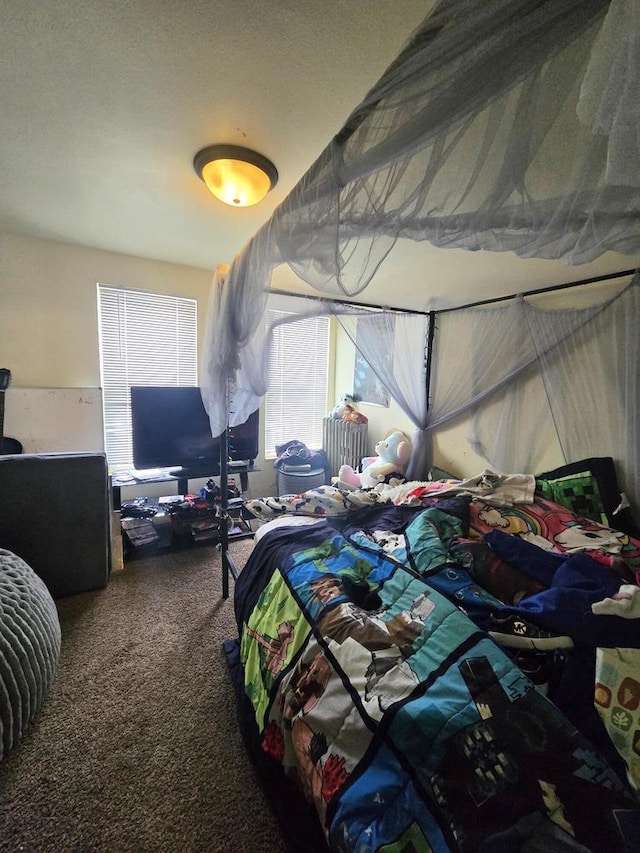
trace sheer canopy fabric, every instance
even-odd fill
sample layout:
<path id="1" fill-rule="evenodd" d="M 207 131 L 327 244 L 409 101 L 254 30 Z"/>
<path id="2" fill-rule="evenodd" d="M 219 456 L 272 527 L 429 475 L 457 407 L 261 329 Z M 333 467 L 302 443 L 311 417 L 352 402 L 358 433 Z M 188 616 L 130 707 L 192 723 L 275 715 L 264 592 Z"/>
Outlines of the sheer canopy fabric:
<path id="1" fill-rule="evenodd" d="M 429 318 L 425 315 L 393 312 L 383 310 L 372 315 L 357 316 L 340 313 L 336 315 L 341 325 L 380 381 L 415 427 L 412 437 L 413 452 L 406 472 L 409 479 L 424 479 L 430 467 L 430 455 L 426 432 L 428 412 L 428 400 L 426 368 Z M 381 346 L 380 341 L 391 342 L 391 347 Z"/>
<path id="2" fill-rule="evenodd" d="M 442 313 L 437 316 L 428 428 L 430 433 L 461 418 L 471 419 L 468 440 L 474 450 L 500 471 L 536 473 L 550 437 L 558 440 L 566 463 L 594 456 L 612 456 L 624 491 L 637 512 L 640 508 L 640 476 L 637 459 L 640 442 L 640 383 L 637 366 L 640 358 L 640 276 L 639 272 L 622 290 L 619 281 L 599 288 L 592 306 L 552 308 L 540 306 L 541 296 L 530 299 L 517 298 L 498 305 Z"/>
<path id="3" fill-rule="evenodd" d="M 235 376 L 260 322 L 273 267 L 286 261 L 315 289 L 334 295 L 355 295 L 363 290 L 399 237 L 428 241 L 437 246 L 514 252 L 526 257 L 563 258 L 570 264 L 592 260 L 607 250 L 636 252 L 640 241 L 638 206 L 640 162 L 624 153 L 638 148 L 640 121 L 637 94 L 640 89 L 639 0 L 451 0 L 441 0 L 404 49 L 286 199 L 233 261 L 205 357 L 210 404 L 220 399 L 218 365 Z"/>
<path id="4" fill-rule="evenodd" d="M 398 238 L 428 241 L 436 246 L 513 252 L 524 257 L 563 258 L 573 264 L 591 261 L 608 249 L 636 250 L 639 233 L 637 217 L 638 161 L 623 154 L 630 142 L 637 146 L 640 121 L 636 104 L 639 78 L 638 3 L 633 0 L 495 0 L 484 4 L 473 0 L 447 0 L 438 4 L 400 55 L 269 221 L 268 255 L 258 258 L 261 241 L 247 247 L 265 284 L 274 263 L 288 262 L 298 275 L 317 289 L 337 295 L 356 295 L 364 289 Z"/>
<path id="5" fill-rule="evenodd" d="M 225 428 L 231 404 L 230 424 L 241 423 L 258 404 L 262 393 L 263 319 L 272 270 L 287 262 L 307 283 L 328 296 L 359 295 L 399 238 L 473 250 L 509 251 L 524 257 L 563 259 L 571 265 L 591 261 L 608 250 L 635 253 L 640 245 L 640 108 L 640 0 L 440 0 L 395 61 L 281 205 L 232 262 L 217 270 L 200 381 L 215 435 Z M 554 406 L 553 424 L 538 423 L 528 459 L 516 465 L 507 434 L 515 434 L 527 411 L 505 401 L 527 400 L 535 383 L 551 400 L 550 376 L 558 377 L 560 344 L 541 343 L 530 310 L 516 304 L 504 309 L 505 339 L 488 330 L 493 349 L 472 360 L 470 373 L 443 387 L 447 355 L 461 341 L 459 334 L 443 335 L 444 329 L 460 321 L 442 314 L 436 342 L 433 398 L 427 424 L 426 396 L 419 403 L 398 379 L 397 366 L 377 365 L 419 431 L 420 463 L 409 470 L 424 470 L 427 458 L 426 432 L 468 411 L 469 400 L 485 413 L 470 439 L 504 468 L 532 466 L 545 428 L 564 430 Z M 492 449 L 487 433 L 490 413 L 500 413 L 500 447 Z M 561 438 L 564 453 L 574 457 L 584 437 Z M 624 407 L 628 415 L 636 396 L 626 386 Z M 486 346 L 487 338 L 474 337 L 475 356 Z M 629 382 L 625 367 L 617 378 Z M 495 367 L 502 378 L 496 388 Z"/>
<path id="6" fill-rule="evenodd" d="M 393 311 L 363 309 L 327 300 L 312 301 L 293 296 L 286 297 L 278 296 L 281 306 L 288 313 L 274 322 L 267 322 L 265 315 L 248 343 L 239 353 L 238 369 L 233 375 L 227 372 L 221 360 L 212 357 L 203 369 L 200 379 L 204 403 L 209 415 L 213 435 L 218 435 L 226 428 L 227 422 L 232 425 L 240 424 L 259 406 L 261 398 L 268 391 L 269 351 L 274 329 L 279 325 L 296 322 L 311 316 L 325 315 L 335 317 L 371 367 L 375 374 L 417 429 L 413 437 L 414 454 L 408 470 L 420 474 L 427 469 L 428 458 L 424 432 L 427 421 L 427 396 L 425 371 L 428 319 L 425 315 Z M 207 343 L 214 334 L 215 320 L 224 293 L 228 267 L 220 266 L 217 270 L 206 335 Z M 223 337 L 213 351 L 220 354 L 227 338 Z M 391 341 L 391 349 L 380 346 L 380 340 Z M 219 399 L 226 399 L 226 408 L 218 405 Z M 269 295 L 265 301 L 266 307 L 274 297 Z"/>

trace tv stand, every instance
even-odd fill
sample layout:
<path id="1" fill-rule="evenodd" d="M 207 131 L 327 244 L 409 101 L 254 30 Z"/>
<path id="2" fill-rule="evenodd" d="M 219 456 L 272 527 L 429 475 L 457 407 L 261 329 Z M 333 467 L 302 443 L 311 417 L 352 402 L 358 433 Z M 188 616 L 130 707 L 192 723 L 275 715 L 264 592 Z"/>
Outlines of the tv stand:
<path id="1" fill-rule="evenodd" d="M 229 454 L 231 446 L 228 438 L 236 436 L 229 431 L 236 428 L 228 428 L 219 436 L 219 458 L 216 465 L 214 461 L 208 463 L 206 468 L 158 469 L 156 477 L 156 469 L 152 469 L 136 479 L 135 470 L 127 477 L 114 475 L 111 479 L 112 496 L 114 509 L 121 509 L 121 489 L 125 486 L 134 486 L 139 484 L 177 482 L 178 494 L 189 494 L 189 479 L 207 479 L 218 476 L 220 483 L 220 514 L 221 518 L 219 544 L 222 563 L 222 594 L 224 599 L 229 596 L 229 574 L 236 580 L 238 571 L 228 551 L 228 546 L 230 538 L 227 523 L 232 523 L 234 517 L 230 513 L 228 485 L 228 474 L 239 474 L 242 492 L 248 491 L 248 473 L 258 470 L 251 459 L 245 463 L 230 462 Z M 257 428 L 257 410 L 250 418 Z M 153 389 L 139 388 L 139 392 L 146 392 Z M 240 452 L 236 443 L 234 452 Z"/>
<path id="2" fill-rule="evenodd" d="M 206 469 L 175 469 L 173 475 L 178 481 L 178 492 L 184 494 L 189 492 L 188 481 L 194 479 L 207 479 L 211 477 L 221 477 L 220 465 L 214 470 L 212 471 L 210 467 Z M 229 475 L 238 474 L 240 479 L 241 489 L 243 493 L 248 491 L 248 474 L 253 471 L 260 470 L 254 467 L 253 462 L 246 462 L 238 463 L 234 462 L 227 465 L 227 472 Z"/>
<path id="3" fill-rule="evenodd" d="M 113 505 L 113 510 L 119 510 L 122 504 L 121 493 L 122 488 L 153 483 L 177 483 L 177 494 L 189 494 L 189 480 L 219 477 L 221 497 L 220 508 L 221 522 L 217 544 L 221 552 L 222 570 L 222 590 L 223 598 L 229 598 L 229 576 L 237 579 L 238 571 L 228 550 L 229 541 L 246 538 L 253 534 L 247 524 L 247 531 L 239 533 L 229 533 L 228 526 L 237 526 L 238 518 L 237 501 L 229 502 L 227 479 L 229 475 L 239 474 L 243 493 L 248 490 L 248 474 L 262 470 L 252 464 L 239 465 L 235 463 L 231 466 L 224 462 L 218 468 L 212 471 L 210 466 L 204 469 L 168 469 L 155 476 L 145 476 L 138 479 L 128 477 L 120 479 L 115 475 L 111 477 L 111 485 Z"/>
<path id="4" fill-rule="evenodd" d="M 210 466 L 205 469 L 196 469 L 176 468 L 168 469 L 157 476 L 149 477 L 145 476 L 138 479 L 134 476 L 119 479 L 117 475 L 111 475 L 111 485 L 114 509 L 121 509 L 121 491 L 123 487 L 132 487 L 154 483 L 177 483 L 177 493 L 182 494 L 189 493 L 189 481 L 197 479 L 208 479 L 212 477 L 220 477 L 220 466 L 216 466 L 213 470 Z M 262 469 L 246 462 L 241 465 L 235 463 L 228 466 L 227 475 L 239 475 L 242 493 L 248 491 L 248 474 L 254 472 L 258 472 Z"/>

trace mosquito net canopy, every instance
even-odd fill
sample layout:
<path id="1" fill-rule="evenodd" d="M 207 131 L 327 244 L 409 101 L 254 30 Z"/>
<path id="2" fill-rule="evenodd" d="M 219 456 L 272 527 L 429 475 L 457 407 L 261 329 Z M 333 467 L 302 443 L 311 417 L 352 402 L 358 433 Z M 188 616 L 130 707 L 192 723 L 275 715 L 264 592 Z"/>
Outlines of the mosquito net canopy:
<path id="1" fill-rule="evenodd" d="M 234 400 L 230 423 L 241 423 L 256 406 L 265 389 L 260 381 L 266 298 L 273 268 L 286 262 L 307 283 L 327 296 L 354 297 L 363 291 L 398 240 L 427 241 L 435 246 L 514 253 L 523 257 L 562 259 L 569 264 L 583 264 L 610 250 L 631 254 L 640 250 L 640 0 L 443 0 L 437 3 L 401 53 L 285 200 L 228 267 L 217 272 L 200 382 L 215 435 L 226 427 L 230 394 Z"/>

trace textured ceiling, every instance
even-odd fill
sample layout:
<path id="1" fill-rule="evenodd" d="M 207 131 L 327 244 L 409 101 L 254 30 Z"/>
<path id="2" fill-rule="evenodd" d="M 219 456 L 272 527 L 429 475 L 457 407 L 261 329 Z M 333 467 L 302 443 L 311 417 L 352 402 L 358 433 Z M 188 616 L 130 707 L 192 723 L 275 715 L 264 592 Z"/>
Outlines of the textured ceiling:
<path id="1" fill-rule="evenodd" d="M 0 229 L 207 269 L 232 259 L 321 152 L 429 11 L 430 0 L 99 0 L 0 0 L 0 116 Z M 409 246 L 384 265 L 366 297 L 370 301 L 426 307 L 433 298 L 448 300 L 447 294 L 475 275 L 475 294 L 493 293 L 498 285 L 520 291 L 523 281 L 537 287 L 552 282 L 626 267 L 629 261 L 612 255 L 589 267 L 567 270 L 559 262 L 520 262 L 512 273 L 513 258 Z M 246 145 L 270 157 L 279 169 L 280 181 L 264 201 L 251 209 L 232 209 L 214 200 L 192 169 L 193 154 L 202 147 L 218 141 Z M 274 285 L 307 292 L 284 267 L 275 276 Z M 454 301 L 464 301 L 468 295 L 458 288 Z"/>
<path id="2" fill-rule="evenodd" d="M 349 114 L 396 55 L 429 6 L 424 0 L 201 0 L 1 0 L 0 61 L 2 67 L 0 153 L 0 228 L 9 232 L 34 235 L 207 268 L 231 258 L 257 230 L 334 135 Z M 261 204 L 249 210 L 233 210 L 214 200 L 192 169 L 192 157 L 201 147 L 220 141 L 250 146 L 273 160 L 281 174 L 277 187 Z"/>

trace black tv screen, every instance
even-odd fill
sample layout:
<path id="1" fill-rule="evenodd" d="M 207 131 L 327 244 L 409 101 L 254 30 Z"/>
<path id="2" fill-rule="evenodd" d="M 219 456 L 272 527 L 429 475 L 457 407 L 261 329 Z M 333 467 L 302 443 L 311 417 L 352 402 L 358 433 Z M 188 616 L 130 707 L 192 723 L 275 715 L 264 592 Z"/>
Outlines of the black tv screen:
<path id="1" fill-rule="evenodd" d="M 192 386 L 131 386 L 131 404 L 133 459 L 135 468 L 139 470 L 154 468 L 179 468 L 214 473 L 219 469 L 220 453 L 220 437 L 212 437 L 209 419 L 203 405 L 200 388 Z M 255 410 L 244 424 L 229 429 L 228 456 L 233 461 L 253 461 L 258 454 L 259 411 Z"/>

